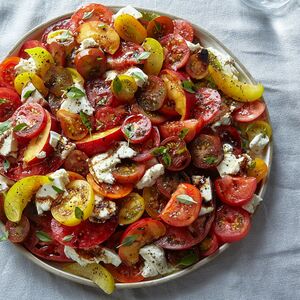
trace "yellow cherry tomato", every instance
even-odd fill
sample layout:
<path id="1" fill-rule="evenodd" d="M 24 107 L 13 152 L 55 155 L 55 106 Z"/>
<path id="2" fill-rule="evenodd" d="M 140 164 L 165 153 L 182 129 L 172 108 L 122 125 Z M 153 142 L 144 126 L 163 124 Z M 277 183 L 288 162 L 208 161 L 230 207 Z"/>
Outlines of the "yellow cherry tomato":
<path id="1" fill-rule="evenodd" d="M 139 44 L 141 44 L 147 36 L 147 32 L 146 30 L 140 22 L 132 16 L 127 14 L 122 14 L 115 19 L 114 23 L 114 27 L 120 37 L 126 41 L 130 41 Z"/>
<path id="2" fill-rule="evenodd" d="M 211 76 L 218 88 L 224 92 L 224 94 L 238 101 L 243 102 L 251 102 L 256 100 L 262 97 L 264 90 L 263 84 L 255 84 L 257 85 L 242 82 L 234 79 L 230 76 L 226 74 L 216 67 L 209 64 L 209 72 Z"/>
<path id="3" fill-rule="evenodd" d="M 158 75 L 162 67 L 164 59 L 164 54 L 163 49 L 160 43 L 156 40 L 152 38 L 146 38 L 142 45 L 145 50 L 151 53 L 147 60 L 145 62 L 144 67 L 144 71 L 149 75 Z"/>
<path id="4" fill-rule="evenodd" d="M 250 177 L 255 177 L 258 183 L 267 176 L 268 171 L 268 167 L 264 160 L 260 158 L 255 158 L 252 164 L 248 169 L 247 171 L 247 175 Z"/>
<path id="5" fill-rule="evenodd" d="M 46 73 L 51 66 L 54 65 L 54 60 L 51 54 L 45 49 L 41 47 L 36 47 L 34 48 L 26 49 L 25 52 L 29 54 L 33 59 L 37 68 L 37 73 L 43 78 Z"/>
<path id="6" fill-rule="evenodd" d="M 101 265 L 99 264 L 89 264 L 85 266 L 81 266 L 77 263 L 73 263 L 65 266 L 63 267 L 64 271 L 66 271 L 75 275 L 80 276 L 87 278 L 91 280 L 101 289 L 105 292 L 105 293 L 110 294 L 114 291 L 115 287 L 115 283 L 114 278 L 108 270 Z"/>
<path id="7" fill-rule="evenodd" d="M 35 73 L 29 72 L 25 72 L 20 74 L 15 78 L 14 82 L 14 86 L 17 92 L 21 95 L 22 91 L 23 88 L 30 82 L 34 85 L 37 90 L 45 97 L 48 95 L 48 90 L 44 84 L 43 80 L 37 75 Z"/>
<path id="8" fill-rule="evenodd" d="M 55 205 L 51 210 L 52 216 L 60 223 L 67 226 L 74 226 L 80 224 L 82 220 L 86 220 L 92 213 L 94 206 L 94 193 L 92 188 L 87 181 L 83 180 L 73 180 L 67 187 L 67 193 L 64 193 L 61 197 L 59 204 Z"/>
<path id="9" fill-rule="evenodd" d="M 89 21 L 91 22 L 86 22 L 80 25 L 78 29 L 79 32 L 77 38 L 77 42 L 80 43 L 84 40 L 88 38 L 92 38 L 98 43 L 102 50 L 110 54 L 114 54 L 118 50 L 120 43 L 120 38 L 117 32 L 113 28 L 108 25 L 98 21 Z"/>
<path id="10" fill-rule="evenodd" d="M 6 216 L 10 221 L 15 222 L 19 222 L 21 219 L 23 211 L 27 205 L 31 200 L 32 197 L 43 184 L 46 184 L 52 182 L 47 176 L 30 176 L 20 180 L 13 185 L 7 193 L 4 202 L 4 209 Z"/>
<path id="11" fill-rule="evenodd" d="M 268 123 L 264 121 L 255 121 L 247 126 L 246 131 L 246 133 L 248 136 L 250 142 L 256 135 L 260 134 L 264 134 L 271 138 L 272 134 L 272 129 L 269 123 Z"/>
<path id="12" fill-rule="evenodd" d="M 70 73 L 72 77 L 74 83 L 77 83 L 81 85 L 82 86 L 84 86 L 84 81 L 85 83 L 84 79 L 75 68 L 66 68 Z"/>
<path id="13" fill-rule="evenodd" d="M 113 93 L 120 101 L 127 102 L 132 102 L 130 101 L 134 99 L 135 92 L 137 91 L 137 85 L 133 77 L 131 76 L 126 75 L 122 74 L 124 75 L 119 75 L 115 77 L 111 84 L 111 89 Z"/>
<path id="14" fill-rule="evenodd" d="M 145 205 L 143 197 L 136 193 L 130 193 L 130 194 L 121 200 L 121 206 L 118 217 L 119 225 L 127 225 L 132 223 L 138 220 L 143 214 L 145 209 Z"/>

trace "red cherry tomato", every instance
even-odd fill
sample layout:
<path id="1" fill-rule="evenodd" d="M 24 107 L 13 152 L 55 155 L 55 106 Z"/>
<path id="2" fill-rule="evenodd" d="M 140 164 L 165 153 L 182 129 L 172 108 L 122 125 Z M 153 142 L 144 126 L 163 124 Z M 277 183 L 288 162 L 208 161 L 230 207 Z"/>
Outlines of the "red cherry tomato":
<path id="1" fill-rule="evenodd" d="M 208 75 L 209 55 L 207 49 L 202 49 L 197 53 L 195 53 L 190 56 L 188 61 L 185 67 L 185 69 L 188 75 L 192 78 L 200 80 Z"/>
<path id="2" fill-rule="evenodd" d="M 215 253 L 219 247 L 219 244 L 216 235 L 212 232 L 210 232 L 207 236 L 199 245 L 199 247 L 200 255 L 204 257 L 211 255 Z"/>
<path id="3" fill-rule="evenodd" d="M 167 118 L 158 111 L 146 111 L 142 109 L 137 103 L 131 105 L 130 110 L 131 114 L 142 114 L 149 118 L 152 124 L 154 125 L 158 125 L 163 123 L 168 120 L 167 119 Z"/>
<path id="4" fill-rule="evenodd" d="M 27 217 L 23 215 L 21 220 L 19 223 L 15 223 L 10 221 L 7 221 L 5 225 L 6 229 L 8 232 L 8 237 L 11 242 L 16 243 L 20 243 L 24 241 L 27 237 L 29 233 L 30 229 L 30 225 L 29 221 Z"/>
<path id="5" fill-rule="evenodd" d="M 20 138 L 27 139 L 31 139 L 37 136 L 45 127 L 48 119 L 45 110 L 39 104 L 35 103 L 28 103 L 23 105 L 14 113 L 15 127 L 15 134 Z M 23 126 L 21 129 L 18 129 L 18 126 Z"/>
<path id="6" fill-rule="evenodd" d="M 137 163 L 130 161 L 122 163 L 119 165 L 117 165 L 115 169 L 112 173 L 117 182 L 124 184 L 136 183 L 141 179 L 145 172 L 145 165 L 139 163 L 138 165 Z"/>
<path id="7" fill-rule="evenodd" d="M 170 18 L 166 16 L 159 16 L 150 21 L 147 26 L 147 36 L 150 37 L 157 39 L 158 39 L 169 34 L 172 34 L 174 31 L 174 25 L 171 18 Z"/>
<path id="8" fill-rule="evenodd" d="M 190 54 L 190 51 L 188 47 L 184 38 L 177 34 L 168 34 L 160 40 L 161 45 L 166 49 L 166 53 L 164 63 L 164 67 L 168 69 L 177 70 L 184 66 L 187 62 Z"/>
<path id="9" fill-rule="evenodd" d="M 216 217 L 213 226 L 213 231 L 216 235 L 219 241 L 224 243 L 228 242 L 229 243 L 238 241 L 244 238 L 248 233 L 251 227 L 251 223 L 250 216 L 248 212 L 238 207 L 231 207 L 227 205 L 223 205 L 218 208 L 216 213 Z"/>
<path id="10" fill-rule="evenodd" d="M 130 283 L 143 281 L 145 279 L 141 274 L 141 264 L 137 264 L 132 266 L 128 266 L 122 263 L 120 266 L 116 267 L 110 264 L 104 266 L 112 274 L 114 278 L 117 282 L 126 283 Z"/>
<path id="11" fill-rule="evenodd" d="M 103 242 L 107 240 L 114 232 L 118 224 L 117 219 L 113 217 L 103 223 L 93 223 L 87 220 L 83 222 L 76 226 L 65 226 L 59 223 L 53 218 L 51 222 L 51 227 L 52 233 L 55 239 L 61 244 L 75 248 L 84 249 L 88 249 L 94 247 Z M 63 237 L 71 235 L 74 237 L 69 241 L 65 241 Z"/>
<path id="12" fill-rule="evenodd" d="M 45 44 L 47 43 L 47 38 L 49 33 L 53 31 L 60 30 L 66 30 L 70 29 L 70 25 L 71 25 L 70 19 L 62 19 L 49 26 L 44 32 L 41 39 L 42 43 Z"/>
<path id="13" fill-rule="evenodd" d="M 19 57 L 8 57 L 10 58 L 6 58 L 0 65 L 0 81 L 3 87 L 13 87 L 14 85 L 14 80 L 16 75 L 15 66 L 19 63 L 20 59 Z"/>
<path id="14" fill-rule="evenodd" d="M 240 122 L 251 122 L 255 120 L 261 116 L 265 111 L 266 106 L 264 102 L 260 101 L 256 101 L 252 102 L 246 103 L 239 108 L 233 112 L 232 116 L 235 121 Z"/>
<path id="15" fill-rule="evenodd" d="M 137 114 L 139 115 L 134 115 L 127 117 L 123 123 L 121 130 L 125 138 L 131 142 L 131 143 L 136 144 L 141 143 L 147 140 L 151 133 L 152 126 L 151 123 L 150 119 L 145 116 L 141 114 Z"/>
<path id="16" fill-rule="evenodd" d="M 8 119 L 12 116 L 14 112 L 21 104 L 20 98 L 18 94 L 13 90 L 9 88 L 1 87 L 0 88 L 0 122 L 6 121 Z"/>
<path id="17" fill-rule="evenodd" d="M 30 48 L 40 47 L 45 48 L 44 44 L 41 41 L 37 40 L 27 40 L 22 46 L 19 52 L 18 56 L 24 59 L 28 59 L 30 56 L 29 54 L 24 51 L 27 49 L 32 49 Z"/>
<path id="18" fill-rule="evenodd" d="M 203 120 L 205 125 L 206 125 L 213 121 L 214 119 L 218 114 L 220 110 L 221 102 L 221 97 L 218 91 L 213 89 L 207 88 L 200 88 L 196 94 L 195 95 L 196 99 L 195 103 L 191 112 L 191 117 L 194 118 L 198 119 L 200 116 Z"/>
<path id="19" fill-rule="evenodd" d="M 218 126 L 217 129 L 217 133 L 218 133 L 223 144 L 230 144 L 233 148 L 233 152 L 236 156 L 237 155 L 242 153 L 242 147 L 241 138 L 239 133 L 235 127 L 228 125 L 224 125 L 222 126 Z"/>
<path id="20" fill-rule="evenodd" d="M 187 226 L 193 223 L 197 218 L 199 214 L 201 208 L 202 198 L 200 191 L 194 186 L 190 184 L 186 183 L 180 183 L 174 193 L 173 193 L 171 198 L 162 212 L 160 216 L 164 222 L 170 225 L 178 227 L 182 227 Z"/>
<path id="21" fill-rule="evenodd" d="M 74 150 L 68 155 L 65 161 L 63 166 L 67 171 L 71 171 L 77 173 L 78 173 L 83 176 L 84 176 L 85 178 L 89 171 L 87 160 L 88 160 L 88 156 L 83 152 L 79 150 Z"/>
<path id="22" fill-rule="evenodd" d="M 252 198 L 256 189 L 257 185 L 256 178 L 254 177 L 240 177 L 224 176 L 226 177 L 216 179 L 215 184 L 216 192 L 221 201 L 232 206 L 242 206 L 248 203 Z"/>
<path id="23" fill-rule="evenodd" d="M 185 40 L 192 42 L 194 37 L 194 31 L 192 25 L 188 22 L 184 20 L 176 19 L 177 20 L 173 20 L 174 28 L 174 33 L 177 34 L 181 35 Z"/>

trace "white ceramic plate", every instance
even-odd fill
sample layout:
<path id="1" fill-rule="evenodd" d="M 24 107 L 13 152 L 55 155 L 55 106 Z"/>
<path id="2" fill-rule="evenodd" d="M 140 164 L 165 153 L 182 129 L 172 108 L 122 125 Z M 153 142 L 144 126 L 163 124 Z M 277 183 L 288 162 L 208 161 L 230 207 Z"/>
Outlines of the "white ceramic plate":
<path id="1" fill-rule="evenodd" d="M 173 280 L 200 268 L 202 266 L 208 263 L 214 259 L 229 247 L 229 244 L 225 244 L 220 247 L 216 253 L 203 259 L 197 263 L 189 267 L 164 277 L 147 281 L 134 283 L 116 283 L 116 289 L 132 288 L 136 288 L 156 285 Z M 213 47 L 222 53 L 226 53 L 233 57 L 236 63 L 236 67 L 239 72 L 242 79 L 247 82 L 252 83 L 256 83 L 253 78 L 247 70 L 231 52 L 219 41 L 207 31 L 195 24 L 192 24 L 195 32 L 195 36 L 200 39 L 202 46 L 207 47 Z M 16 249 L 22 253 L 26 257 L 37 265 L 54 274 L 78 283 L 90 286 L 96 286 L 92 281 L 63 271 L 60 264 L 41 260 L 32 254 L 22 246 L 16 244 Z M 23 37 L 17 43 L 7 56 L 17 55 L 20 48 L 26 40 L 35 39 L 39 39 L 46 28 L 58 21 L 65 18 L 70 17 L 73 13 L 68 13 L 58 17 L 40 25 L 34 28 Z M 271 165 L 273 145 L 272 140 L 266 150 L 264 159 L 269 168 L 269 173 Z M 174 18 L 181 18 L 162 12 L 140 8 L 136 8 L 141 11 L 152 12 Z M 265 179 L 259 192 L 259 196 L 263 197 L 265 193 L 267 183 L 267 179 Z M 122 7 L 112 6 L 111 9 L 117 11 Z"/>

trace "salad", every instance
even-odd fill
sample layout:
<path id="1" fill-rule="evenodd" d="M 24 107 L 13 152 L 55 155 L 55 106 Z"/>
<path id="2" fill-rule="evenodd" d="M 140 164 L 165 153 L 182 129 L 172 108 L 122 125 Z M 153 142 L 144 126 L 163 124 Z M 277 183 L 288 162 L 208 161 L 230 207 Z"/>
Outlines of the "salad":
<path id="1" fill-rule="evenodd" d="M 114 14 L 109 8 L 99 4 L 89 4 L 80 8 L 69 18 L 60 20 L 45 30 L 39 40 L 27 40 L 20 49 L 18 56 L 7 57 L 0 65 L 0 216 L 2 223 L 2 240 L 20 243 L 34 255 L 44 260 L 61 262 L 65 271 L 91 279 L 108 294 L 113 291 L 115 282 L 127 283 L 151 280 L 183 269 L 216 252 L 222 244 L 240 241 L 250 230 L 252 215 L 262 199 L 256 194 L 269 170 L 263 159 L 265 149 L 271 138 L 272 130 L 268 121 L 265 104 L 261 99 L 264 86 L 241 82 L 233 58 L 213 48 L 204 48 L 194 32 L 192 25 L 187 21 L 139 11 L 128 5 Z"/>

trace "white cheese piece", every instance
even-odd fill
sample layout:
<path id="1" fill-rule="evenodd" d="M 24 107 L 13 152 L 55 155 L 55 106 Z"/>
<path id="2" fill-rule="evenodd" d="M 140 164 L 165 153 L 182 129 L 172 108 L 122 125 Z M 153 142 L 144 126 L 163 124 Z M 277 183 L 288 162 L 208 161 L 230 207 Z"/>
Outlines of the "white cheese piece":
<path id="1" fill-rule="evenodd" d="M 52 200 L 50 199 L 38 199 L 40 200 L 36 200 L 36 202 L 35 202 L 38 215 L 42 215 L 45 212 L 50 211 L 52 204 Z"/>
<path id="2" fill-rule="evenodd" d="M 213 210 L 214 212 L 214 207 L 206 207 L 202 206 L 200 211 L 199 216 L 201 216 L 212 212 Z"/>
<path id="3" fill-rule="evenodd" d="M 95 202 L 93 211 L 90 217 L 89 216 L 89 221 L 97 223 L 102 222 L 109 219 L 116 214 L 117 209 L 116 204 L 114 201 L 106 200 L 102 197 L 96 194 L 95 195 Z"/>
<path id="4" fill-rule="evenodd" d="M 89 250 L 76 250 L 68 246 L 64 246 L 64 252 L 67 257 L 75 261 L 81 265 L 81 266 L 85 266 L 89 264 L 98 263 L 103 262 L 107 264 L 113 264 L 114 266 L 118 266 L 121 264 L 121 260 L 119 256 L 116 253 L 109 249 L 105 248 L 99 248 L 96 255 L 92 256 L 88 251 Z M 96 252 L 94 249 L 93 253 Z"/>
<path id="5" fill-rule="evenodd" d="M 10 185 L 11 187 L 14 183 L 15 182 L 9 179 L 4 176 L 0 175 L 0 194 L 1 192 L 5 192 L 9 189 Z"/>
<path id="6" fill-rule="evenodd" d="M 189 41 L 185 40 L 187 45 L 191 52 L 198 52 L 203 48 L 199 43 L 195 44 Z"/>
<path id="7" fill-rule="evenodd" d="M 52 44 L 50 43 L 55 42 L 65 44 L 70 44 L 74 42 L 74 36 L 73 36 L 71 31 L 69 30 L 61 29 L 59 30 L 52 31 L 48 34 L 47 39 L 47 44 Z M 49 38 L 49 37 L 50 33 L 52 37 Z M 59 34 L 54 34 L 57 32 Z"/>
<path id="8" fill-rule="evenodd" d="M 229 144 L 225 143 L 224 145 L 223 143 L 223 152 L 226 153 L 232 153 L 233 149 L 233 147 Z"/>
<path id="9" fill-rule="evenodd" d="M 64 137 L 57 133 L 53 131 L 50 131 L 50 136 L 49 143 L 55 150 L 63 160 L 70 154 L 70 152 L 74 150 L 76 146 L 75 144 L 70 142 L 66 137 Z"/>
<path id="10" fill-rule="evenodd" d="M 146 187 L 150 187 L 154 185 L 158 177 L 159 177 L 164 174 L 164 166 L 161 164 L 156 164 L 148 169 L 140 180 L 136 185 L 136 186 L 138 189 L 142 189 Z"/>
<path id="11" fill-rule="evenodd" d="M 78 83 L 75 83 L 74 86 L 79 89 L 84 93 L 84 95 L 78 99 L 66 98 L 62 103 L 60 108 L 63 109 L 64 109 L 73 113 L 80 113 L 81 111 L 85 113 L 90 116 L 91 115 L 93 114 L 94 110 L 85 93 L 85 89 Z"/>
<path id="12" fill-rule="evenodd" d="M 39 103 L 39 102 L 44 100 L 45 101 L 44 97 L 42 95 L 35 87 L 30 81 L 22 90 L 21 97 L 21 102 L 23 103 L 28 102 L 32 102 Z M 24 98 L 27 92 L 32 92 L 29 97 Z"/>
<path id="13" fill-rule="evenodd" d="M 92 38 L 87 38 L 85 39 L 81 42 L 79 49 L 77 50 L 80 51 L 81 51 L 85 49 L 97 47 L 100 45 Z"/>
<path id="14" fill-rule="evenodd" d="M 124 74 L 133 77 L 137 85 L 137 86 L 141 87 L 148 81 L 148 77 L 140 68 L 136 67 L 131 67 L 133 68 L 129 68 Z"/>
<path id="15" fill-rule="evenodd" d="M 33 58 L 31 57 L 27 59 L 23 59 L 21 58 L 19 62 L 14 68 L 17 74 L 23 73 L 26 72 L 31 72 L 36 73 L 37 71 L 37 67 Z"/>
<path id="16" fill-rule="evenodd" d="M 211 181 L 209 177 L 207 178 L 205 178 L 205 180 L 204 184 L 200 187 L 200 191 L 203 199 L 206 203 L 207 202 L 212 200 L 212 194 Z"/>
<path id="17" fill-rule="evenodd" d="M 254 152 L 256 154 L 260 154 L 268 143 L 269 143 L 269 138 L 267 135 L 260 133 L 253 138 L 249 144 L 249 146 L 250 150 Z"/>
<path id="18" fill-rule="evenodd" d="M 18 143 L 15 137 L 14 138 L 13 129 L 11 128 L 7 130 L 0 136 L 0 155 L 4 156 L 8 156 L 17 157 L 18 145 Z"/>
<path id="19" fill-rule="evenodd" d="M 141 18 L 142 16 L 142 14 L 140 12 L 130 5 L 127 5 L 127 6 L 120 9 L 117 13 L 112 16 L 113 20 L 114 20 L 119 16 L 125 14 L 131 15 L 132 16 L 137 19 Z"/>
<path id="20" fill-rule="evenodd" d="M 36 156 L 36 158 L 41 159 L 45 158 L 46 156 L 46 152 L 44 151 L 39 152 Z"/>
<path id="21" fill-rule="evenodd" d="M 242 208 L 246 210 L 247 211 L 252 214 L 254 213 L 256 208 L 263 200 L 261 197 L 255 194 L 254 193 L 252 200 L 248 203 L 242 206 Z"/>
<path id="22" fill-rule="evenodd" d="M 56 132 L 52 131 L 50 131 L 50 135 L 49 144 L 54 148 L 56 148 L 58 144 L 59 140 L 60 142 L 61 135 Z"/>
<path id="23" fill-rule="evenodd" d="M 226 153 L 224 154 L 224 158 L 222 161 L 217 167 L 217 169 L 221 177 L 223 177 L 227 175 L 236 175 L 240 170 L 240 166 L 244 159 L 243 157 L 239 158 L 237 158 L 234 154 L 230 153 Z"/>
<path id="24" fill-rule="evenodd" d="M 108 70 L 110 71 L 106 71 L 104 75 L 105 81 L 113 81 L 115 78 L 119 73 L 117 71 L 113 70 Z"/>
<path id="25" fill-rule="evenodd" d="M 135 156 L 138 153 L 128 146 L 127 142 L 120 142 L 119 145 L 119 147 L 116 152 L 116 156 L 120 158 L 121 159 L 131 158 Z"/>
<path id="26" fill-rule="evenodd" d="M 163 275 L 168 273 L 171 272 L 171 268 L 169 268 L 169 267 L 166 260 L 164 251 L 162 248 L 152 244 L 149 245 L 145 246 L 139 250 L 139 253 L 143 258 L 145 260 L 143 269 L 142 270 L 142 274 L 145 278 L 157 276 L 159 274 Z"/>

